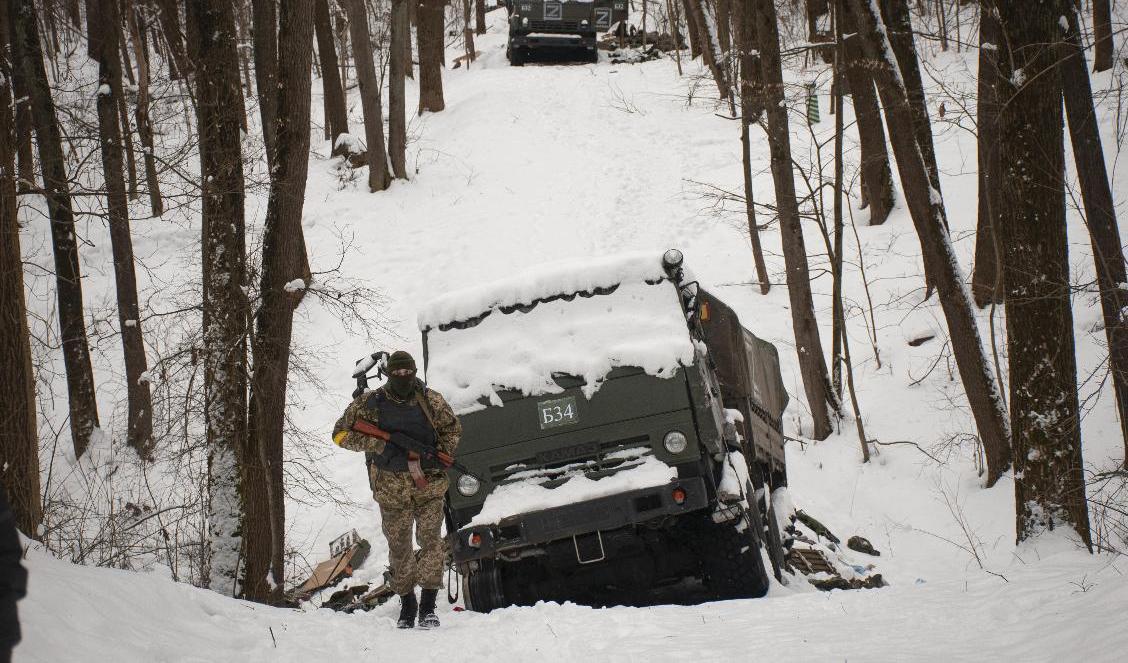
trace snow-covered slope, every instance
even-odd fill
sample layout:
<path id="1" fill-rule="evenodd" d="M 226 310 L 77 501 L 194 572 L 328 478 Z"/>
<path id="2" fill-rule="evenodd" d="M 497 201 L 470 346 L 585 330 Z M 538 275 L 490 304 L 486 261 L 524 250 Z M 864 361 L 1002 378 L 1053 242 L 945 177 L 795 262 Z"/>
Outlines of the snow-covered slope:
<path id="1" fill-rule="evenodd" d="M 859 396 L 869 437 L 902 444 L 881 447 L 873 463 L 862 467 L 852 423 L 823 443 L 789 442 L 788 451 L 793 500 L 844 538 L 862 534 L 883 552 L 880 559 L 849 553 L 852 564 L 877 563 L 890 588 L 825 594 L 775 587 L 769 599 L 683 607 L 593 609 L 547 604 L 484 615 L 443 611 L 444 628 L 429 634 L 394 630 L 392 605 L 367 614 L 303 613 L 238 603 L 161 577 L 71 566 L 31 553 L 31 595 L 22 604 L 26 636 L 17 661 L 394 660 L 548 659 L 639 660 L 685 658 L 828 660 L 1067 659 L 1116 660 L 1128 644 L 1122 616 L 1128 612 L 1128 560 L 1084 554 L 1064 535 L 1015 550 L 1011 481 L 983 491 L 974 472 L 973 426 L 943 352 L 945 325 L 935 300 L 924 303 L 918 243 L 903 208 L 882 227 L 864 227 L 866 211 L 854 209 L 858 241 L 848 234 L 845 288 Z M 739 126 L 708 100 L 710 82 L 695 83 L 696 63 L 679 79 L 672 63 L 508 67 L 503 55 L 502 12 L 494 12 L 489 35 L 477 39 L 484 56 L 470 67 L 444 71 L 447 111 L 412 120 L 409 159 L 414 178 L 377 195 L 366 191 L 364 174 L 344 180 L 322 144 L 310 168 L 305 224 L 314 272 L 335 265 L 344 234 L 352 239 L 341 273 L 380 290 L 385 318 L 378 348 L 347 330 L 310 297 L 299 311 L 296 332 L 326 389 L 295 383 L 291 417 L 325 436 L 349 398 L 353 361 L 378 349 L 421 351 L 417 322 L 422 304 L 455 289 L 501 278 L 558 259 L 680 248 L 701 282 L 732 305 L 755 334 L 778 345 L 791 402 L 784 425 L 798 439 L 809 429 L 791 338 L 787 294 L 780 284 L 764 297 L 756 287 L 742 203 L 717 204 L 702 182 L 733 192 L 741 190 Z M 321 470 L 360 506 L 351 512 L 326 505 L 288 505 L 288 541 L 310 559 L 323 557 L 330 539 L 355 526 L 374 546 L 357 582 L 379 575 L 387 556 L 360 455 L 335 449 Z M 945 199 L 958 253 L 969 266 L 975 221 L 975 139 L 953 125 L 936 125 Z M 1122 452 L 1107 386 L 1083 423 L 1089 467 L 1106 469 Z M 1097 302 L 1079 295 L 1075 312 L 1081 376 L 1095 370 L 1101 357 Z M 154 223 L 135 225 L 140 256 L 198 242 L 198 230 Z M 107 243 L 93 226 L 83 256 L 92 302 L 111 292 Z M 820 320 L 830 322 L 830 277 L 824 271 L 822 237 L 810 223 L 806 235 Z M 973 87 L 974 55 L 949 53 L 930 61 L 949 80 Z M 757 201 L 773 200 L 764 136 L 754 131 Z M 1091 273 L 1088 239 L 1075 216 L 1069 225 L 1077 281 Z M 777 228 L 773 225 L 762 235 L 774 284 L 784 281 Z M 806 126 L 793 120 L 796 160 L 813 160 Z M 99 377 L 112 389 L 114 357 L 100 357 Z M 796 83 L 815 79 L 822 70 L 790 72 Z M 826 115 L 814 131 L 823 138 L 833 129 Z M 859 245 L 870 287 L 866 293 L 859 272 Z M 930 334 L 937 338 L 914 348 L 905 341 Z M 168 279 L 186 265 L 159 266 Z M 351 121 L 361 127 L 357 102 Z M 1116 192 L 1128 193 L 1118 175 Z M 1098 389 L 1087 382 L 1082 397 Z"/>

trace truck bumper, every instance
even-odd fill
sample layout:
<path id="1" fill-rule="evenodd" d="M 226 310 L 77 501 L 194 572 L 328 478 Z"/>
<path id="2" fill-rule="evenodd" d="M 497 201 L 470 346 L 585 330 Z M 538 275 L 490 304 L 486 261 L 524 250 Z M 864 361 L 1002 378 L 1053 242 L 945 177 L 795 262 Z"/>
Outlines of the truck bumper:
<path id="1" fill-rule="evenodd" d="M 569 34 L 534 33 L 530 34 L 515 34 L 510 37 L 510 48 L 534 49 L 541 48 L 584 48 L 588 50 L 594 50 L 596 46 L 595 34 Z"/>
<path id="2" fill-rule="evenodd" d="M 682 514 L 704 508 L 708 505 L 708 496 L 704 480 L 700 476 L 682 479 L 675 479 L 664 485 L 640 489 L 569 505 L 511 516 L 494 525 L 469 526 L 458 531 L 453 540 L 453 558 L 456 563 L 464 563 L 476 560 L 494 558 L 501 554 L 562 539 L 616 529 L 662 517 Z M 679 488 L 685 498 L 679 503 L 674 497 Z M 470 544 L 473 536 L 476 545 Z"/>

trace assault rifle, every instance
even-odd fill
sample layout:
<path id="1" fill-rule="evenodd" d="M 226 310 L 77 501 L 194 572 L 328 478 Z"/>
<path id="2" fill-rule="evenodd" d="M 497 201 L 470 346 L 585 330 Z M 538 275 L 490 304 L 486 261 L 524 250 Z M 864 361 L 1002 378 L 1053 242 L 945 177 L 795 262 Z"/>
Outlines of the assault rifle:
<path id="1" fill-rule="evenodd" d="M 405 434 L 388 432 L 380 428 L 375 424 L 365 419 L 359 419 L 352 425 L 352 430 L 368 436 L 377 438 L 394 445 L 407 452 L 409 459 L 409 466 L 412 461 L 417 462 L 421 460 L 434 461 L 446 468 L 452 468 L 463 474 L 481 481 L 481 479 L 455 460 L 452 455 L 424 444 Z"/>

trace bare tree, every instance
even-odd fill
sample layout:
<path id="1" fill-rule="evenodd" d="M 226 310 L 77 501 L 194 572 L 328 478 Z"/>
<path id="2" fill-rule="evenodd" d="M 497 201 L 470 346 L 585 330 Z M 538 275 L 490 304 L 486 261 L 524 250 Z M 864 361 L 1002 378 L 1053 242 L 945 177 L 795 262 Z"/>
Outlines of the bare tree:
<path id="1" fill-rule="evenodd" d="M 126 13 L 138 68 L 138 86 L 135 116 L 139 138 L 143 147 L 147 189 L 149 194 L 151 215 L 155 217 L 163 214 L 163 203 L 157 170 L 153 134 L 149 114 L 150 76 L 148 45 L 146 24 L 137 8 L 129 8 L 127 2 Z"/>
<path id="2" fill-rule="evenodd" d="M 11 42 L 16 61 L 15 78 L 29 94 L 43 180 L 44 192 L 50 215 L 56 278 L 56 290 L 60 331 L 67 377 L 70 414 L 70 426 L 76 458 L 83 455 L 99 422 L 90 355 L 85 324 L 76 232 L 60 129 L 44 63 L 33 0 L 12 0 L 7 6 L 12 37 Z"/>
<path id="3" fill-rule="evenodd" d="M 487 13 L 485 0 L 474 0 L 475 8 L 475 34 L 482 35 L 486 34 L 487 29 L 486 20 L 486 13 Z"/>
<path id="4" fill-rule="evenodd" d="M 417 23 L 417 34 L 419 53 L 419 113 L 442 111 L 445 107 L 442 80 L 442 70 L 444 66 L 445 25 L 444 14 L 446 0 L 420 0 Z"/>
<path id="5" fill-rule="evenodd" d="M 716 30 L 716 23 L 706 16 L 706 10 L 702 0 L 684 0 L 686 8 L 687 16 L 693 16 L 690 26 L 698 31 L 696 43 L 700 46 L 704 63 L 709 67 L 718 89 L 719 95 L 722 100 L 731 99 L 731 88 L 724 67 L 724 56 L 719 50 L 719 40 Z"/>
<path id="6" fill-rule="evenodd" d="M 1067 39 L 1061 42 L 1059 58 L 1065 106 L 1075 162 L 1081 189 L 1097 275 L 1116 403 L 1125 445 L 1125 467 L 1128 468 L 1128 322 L 1123 313 L 1128 307 L 1128 294 L 1121 285 L 1128 282 L 1110 183 L 1104 160 L 1104 153 L 1093 102 L 1093 95 L 1080 38 L 1080 20 L 1075 6 L 1069 6 L 1067 12 L 1069 27 Z"/>
<path id="7" fill-rule="evenodd" d="M 253 24 L 252 28 L 256 83 L 263 137 L 266 152 L 268 167 L 273 167 L 275 144 L 275 123 L 276 117 L 278 61 L 277 24 L 277 0 L 252 0 Z"/>
<path id="8" fill-rule="evenodd" d="M 895 201 L 891 170 L 886 145 L 886 138 L 872 77 L 869 71 L 872 65 L 864 58 L 861 47 L 855 35 L 856 30 L 850 12 L 846 11 L 844 0 L 836 0 L 835 20 L 840 23 L 843 35 L 851 35 L 844 39 L 841 68 L 851 96 L 859 138 L 861 155 L 862 185 L 863 198 L 870 210 L 870 225 L 879 225 L 884 223 L 892 209 Z"/>
<path id="9" fill-rule="evenodd" d="M 4 402 L 3 415 L 0 419 L 0 478 L 20 530 L 32 538 L 40 539 L 39 528 L 42 521 L 34 381 L 27 317 L 17 215 L 15 153 L 17 148 L 11 91 L 12 71 L 8 49 L 8 12 L 0 10 L 0 402 Z"/>
<path id="10" fill-rule="evenodd" d="M 313 0 L 282 0 L 281 7 L 278 97 L 277 154 L 273 170 L 264 231 L 261 288 L 253 346 L 252 406 L 251 439 L 265 472 L 271 534 L 272 601 L 280 602 L 284 587 L 285 519 L 283 485 L 283 427 L 294 310 L 306 285 L 302 272 L 304 247 L 301 222 L 308 168 L 310 133 L 310 73 L 312 53 Z M 247 548 L 262 543 L 247 541 Z M 358 18 L 350 15 L 350 25 Z M 354 31 L 354 45 L 359 41 Z"/>
<path id="11" fill-rule="evenodd" d="M 364 115 L 367 156 L 369 171 L 368 183 L 371 192 L 386 190 L 391 182 L 388 166 L 388 160 L 385 146 L 380 88 L 373 62 L 373 54 L 369 34 L 366 8 L 363 0 L 344 0 L 343 5 L 347 15 L 355 65 Z"/>
<path id="12" fill-rule="evenodd" d="M 320 60 L 323 95 L 325 100 L 326 120 L 332 153 L 337 156 L 340 152 L 337 142 L 338 135 L 349 133 L 346 101 L 338 69 L 339 65 L 335 47 L 329 13 L 328 0 L 315 0 L 314 17 L 318 52 Z"/>
<path id="13" fill-rule="evenodd" d="M 924 153 L 916 138 L 918 131 L 890 131 L 891 142 L 904 195 L 921 244 L 926 279 L 936 286 L 946 320 L 957 365 L 985 452 L 988 468 L 986 484 L 991 487 L 1011 465 L 1011 446 L 1005 410 L 999 389 L 992 374 L 975 319 L 972 303 L 966 289 L 963 274 L 947 233 L 943 202 L 939 195 L 934 195 Z M 873 73 L 889 127 L 914 126 L 914 114 L 904 80 L 899 74 L 886 28 L 872 3 L 861 0 L 850 0 L 866 56 L 874 62 Z M 915 49 L 910 55 L 915 60 Z"/>
<path id="14" fill-rule="evenodd" d="M 158 17 L 162 33 L 170 55 L 170 74 L 173 79 L 187 78 L 192 70 L 192 65 L 185 47 L 184 36 L 181 29 L 180 16 L 177 0 L 154 0 L 158 10 Z"/>
<path id="15" fill-rule="evenodd" d="M 202 192 L 203 339 L 201 348 L 205 367 L 205 417 L 208 458 L 210 586 L 215 591 L 234 596 L 243 595 L 239 570 L 243 544 L 243 493 L 239 459 L 245 449 L 247 437 L 246 324 L 247 316 L 244 201 L 245 195 L 241 149 L 242 97 L 233 6 L 225 0 L 199 0 L 189 3 L 189 33 L 198 42 L 189 49 L 198 56 L 195 63 Z"/>
<path id="16" fill-rule="evenodd" d="M 410 27 L 408 5 L 412 0 L 392 0 L 391 11 L 389 71 L 389 117 L 388 126 L 389 136 L 388 145 L 390 159 L 394 176 L 398 179 L 407 179 L 406 158 L 406 118 L 405 79 L 407 71 L 410 67 Z"/>
<path id="17" fill-rule="evenodd" d="M 1002 37 L 995 0 L 980 0 L 980 17 L 978 69 L 977 115 L 978 211 L 978 221 L 972 282 L 972 293 L 977 306 L 984 307 L 991 303 L 1003 303 L 1005 290 L 1002 286 L 999 249 L 993 230 L 996 224 L 994 212 L 998 207 L 997 190 L 1001 181 L 997 129 L 1000 78 L 998 60 Z"/>
<path id="18" fill-rule="evenodd" d="M 1095 42 L 1094 49 L 1094 72 L 1102 72 L 1112 68 L 1114 48 L 1111 20 L 1111 0 L 1092 0 L 1092 12 Z"/>
<path id="19" fill-rule="evenodd" d="M 118 95 L 122 93 L 120 74 L 118 31 L 110 27 L 119 21 L 117 0 L 86 0 L 89 49 L 99 63 L 99 88 L 96 98 L 102 166 L 106 189 L 106 206 L 113 258 L 119 321 L 123 348 L 127 388 L 128 412 L 127 443 L 144 459 L 151 458 L 152 428 L 152 400 L 146 372 L 147 366 L 137 293 L 134 259 L 123 171 L 122 137 L 117 116 Z"/>
<path id="20" fill-rule="evenodd" d="M 763 95 L 759 57 L 756 45 L 754 13 L 751 2 L 740 2 L 736 21 L 740 56 L 740 91 L 742 162 L 744 185 L 745 210 L 756 272 L 762 295 L 770 291 L 770 280 L 763 253 L 755 211 L 750 138 L 750 128 L 763 114 Z"/>
<path id="21" fill-rule="evenodd" d="M 1061 524 L 1074 527 L 1086 545 L 1091 547 L 1083 468 L 1066 231 L 1061 67 L 1056 66 L 1063 32 L 1059 19 L 1069 11 L 1068 0 L 1037 0 L 1021 4 L 1002 2 L 998 6 L 1006 50 L 1000 58 L 1002 103 L 998 119 L 1002 181 L 999 190 L 999 234 L 1004 256 L 1011 415 L 1016 464 L 1015 485 L 1018 541 Z"/>
<path id="22" fill-rule="evenodd" d="M 828 403 L 837 411 L 841 408 L 831 387 L 813 304 L 805 244 L 801 227 L 792 166 L 787 111 L 785 103 L 776 13 L 773 0 L 755 0 L 755 21 L 764 97 L 762 105 L 767 118 L 767 131 L 786 272 L 786 278 L 800 370 L 814 426 L 812 436 L 817 439 L 825 439 L 833 432 Z"/>

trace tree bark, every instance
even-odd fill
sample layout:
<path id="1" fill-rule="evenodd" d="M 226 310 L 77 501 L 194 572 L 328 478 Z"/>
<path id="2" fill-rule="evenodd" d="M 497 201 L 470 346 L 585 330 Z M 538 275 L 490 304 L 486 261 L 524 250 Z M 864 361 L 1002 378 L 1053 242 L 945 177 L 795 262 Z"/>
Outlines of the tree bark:
<path id="1" fill-rule="evenodd" d="M 56 276 L 56 289 L 60 332 L 67 378 L 71 431 L 75 457 L 80 458 L 84 453 L 99 422 L 91 363 L 85 324 L 77 241 L 60 130 L 45 68 L 33 0 L 12 0 L 8 5 L 10 28 L 13 32 L 12 45 L 17 65 L 15 77 L 29 93 L 36 136 L 45 197 L 49 209 Z"/>
<path id="2" fill-rule="evenodd" d="M 487 13 L 485 0 L 474 0 L 475 6 L 475 30 L 477 35 L 483 35 L 487 33 L 486 14 Z"/>
<path id="3" fill-rule="evenodd" d="M 327 0 L 315 0 L 314 15 L 318 52 L 320 58 L 323 93 L 325 101 L 326 121 L 330 137 L 332 155 L 338 155 L 337 136 L 349 133 L 346 102 L 339 74 L 339 64 L 335 49 L 328 5 Z"/>
<path id="4" fill-rule="evenodd" d="M 794 187 L 787 110 L 784 104 L 783 84 L 776 13 L 773 0 L 754 0 L 757 42 L 760 58 L 765 110 L 768 123 L 767 131 L 786 272 L 786 278 L 800 370 L 813 422 L 813 438 L 822 440 L 833 432 L 827 403 L 832 403 L 836 411 L 840 408 L 831 388 L 813 304 L 805 245 Z"/>
<path id="5" fill-rule="evenodd" d="M 1066 229 L 1061 67 L 1056 66 L 1063 32 L 1058 19 L 1069 11 L 1068 0 L 1035 0 L 1021 4 L 999 3 L 1000 20 L 1007 51 L 999 58 L 1002 81 L 999 95 L 1008 100 L 1000 109 L 998 121 L 1002 169 L 998 220 L 1006 288 L 1007 340 L 1009 360 L 1011 424 L 1014 433 L 1016 468 L 1015 481 L 1017 536 L 1019 542 L 1058 525 L 1072 526 L 1091 549 L 1083 470 Z"/>
<path id="6" fill-rule="evenodd" d="M 698 31 L 698 43 L 700 47 L 704 63 L 708 66 L 713 76 L 718 89 L 720 99 L 726 100 L 731 98 L 731 89 L 723 65 L 723 55 L 719 50 L 719 42 L 714 25 L 705 14 L 705 10 L 702 0 L 685 0 L 687 15 L 692 15 L 692 24 Z"/>
<path id="7" fill-rule="evenodd" d="M 1110 183 L 1104 159 L 1104 152 L 1093 102 L 1093 96 L 1080 38 L 1080 20 L 1075 7 L 1069 7 L 1067 15 L 1070 28 L 1067 40 L 1060 43 L 1061 52 L 1058 56 L 1069 129 L 1093 253 L 1101 301 L 1118 414 L 1125 445 L 1125 467 L 1128 468 L 1128 324 L 1122 312 L 1128 308 L 1128 293 L 1120 285 L 1128 282 Z"/>
<path id="8" fill-rule="evenodd" d="M 136 10 L 127 9 L 131 36 L 138 65 L 138 91 L 135 115 L 140 141 L 144 151 L 144 163 L 152 217 L 160 217 L 163 213 L 163 204 L 157 170 L 152 129 L 149 118 L 149 85 L 150 81 L 148 47 L 144 22 Z"/>
<path id="9" fill-rule="evenodd" d="M 445 107 L 442 80 L 442 72 L 445 57 L 444 18 L 445 0 L 420 0 L 418 19 L 417 37 L 419 45 L 420 68 L 419 87 L 419 113 L 442 111 Z"/>
<path id="10" fill-rule="evenodd" d="M 740 90 L 742 163 L 747 223 L 752 248 L 754 263 L 761 294 L 768 294 L 771 284 L 763 253 L 755 211 L 750 139 L 750 128 L 763 114 L 763 94 L 759 60 L 756 44 L 754 13 L 750 2 L 740 2 L 737 16 L 738 34 L 737 38 L 740 45 Z"/>
<path id="11" fill-rule="evenodd" d="M 1002 286 L 999 250 L 993 230 L 996 226 L 997 192 L 1001 180 L 998 143 L 997 122 L 999 110 L 999 86 L 1001 82 L 998 63 L 999 49 L 1003 46 L 995 0 L 980 0 L 980 33 L 978 63 L 977 124 L 978 216 L 974 263 L 971 288 L 976 305 L 982 308 L 993 302 L 998 304 L 1003 302 L 1005 290 Z"/>
<path id="12" fill-rule="evenodd" d="M 174 80 L 188 77 L 192 71 L 192 65 L 185 47 L 184 36 L 181 29 L 177 0 L 155 0 L 162 33 L 170 55 L 170 76 Z"/>
<path id="13" fill-rule="evenodd" d="M 371 192 L 386 190 L 390 184 L 390 176 L 384 138 L 380 88 L 373 62 L 372 48 L 369 36 L 367 13 L 363 0 L 343 0 L 343 6 L 347 14 L 354 59 L 364 116 L 369 174 L 368 183 Z"/>
<path id="14" fill-rule="evenodd" d="M 391 7 L 389 75 L 389 119 L 388 124 L 389 136 L 388 145 L 391 164 L 394 175 L 397 179 L 407 179 L 406 158 L 406 116 L 405 83 L 406 72 L 411 66 L 405 55 L 410 55 L 410 29 L 408 5 L 412 0 L 393 0 Z"/>
<path id="15" fill-rule="evenodd" d="M 116 288 L 118 315 L 122 341 L 127 389 L 128 411 L 127 443 L 142 459 L 151 460 L 152 444 L 152 404 L 138 300 L 133 252 L 123 170 L 122 136 L 117 115 L 121 91 L 118 29 L 103 29 L 107 23 L 112 26 L 120 22 L 116 0 L 86 0 L 87 17 L 101 15 L 103 24 L 88 20 L 88 41 L 99 64 L 99 88 L 96 99 L 102 167 L 106 189 L 106 203 Z"/>
<path id="16" fill-rule="evenodd" d="M 1011 447 L 1005 409 L 981 340 L 962 272 L 947 233 L 942 198 L 933 195 L 923 151 L 916 140 L 916 132 L 894 131 L 889 134 L 906 202 L 921 244 L 926 279 L 936 286 L 946 320 L 958 370 L 983 444 L 988 466 L 986 484 L 991 487 L 1011 465 Z M 882 19 L 865 0 L 850 0 L 866 56 L 874 62 L 873 76 L 881 96 L 887 123 L 890 127 L 913 126 L 913 113 L 905 86 L 894 63 L 889 57 L 892 51 Z"/>
<path id="17" fill-rule="evenodd" d="M 259 309 L 253 346 L 254 370 L 252 381 L 252 441 L 257 447 L 265 473 L 271 529 L 272 602 L 280 602 L 284 587 L 285 525 L 283 479 L 283 426 L 285 419 L 286 392 L 294 309 L 300 299 L 295 295 L 309 283 L 301 280 L 304 248 L 301 222 L 308 168 L 310 124 L 310 70 L 312 51 L 313 0 L 282 0 L 279 44 L 282 57 L 279 69 L 277 154 L 273 171 L 265 223 Z M 350 0 L 350 6 L 355 9 L 360 0 Z M 359 17 L 350 15 L 350 26 Z M 358 42 L 358 34 L 353 32 L 354 44 Z"/>
<path id="18" fill-rule="evenodd" d="M 17 52 L 13 47 L 12 54 L 12 67 L 14 71 L 12 86 L 17 147 L 17 171 L 18 175 L 17 192 L 22 193 L 35 188 L 35 167 L 31 137 L 34 130 L 34 125 L 31 115 L 31 104 L 29 100 L 30 96 L 23 77 L 18 75 L 19 64 L 16 60 Z M 12 29 L 10 25 L 3 37 L 6 43 L 10 42 Z"/>
<path id="19" fill-rule="evenodd" d="M 231 596 L 243 596 L 244 588 L 240 574 L 245 507 L 240 465 L 247 438 L 246 323 L 247 317 L 244 200 L 244 183 L 241 152 L 242 98 L 233 6 L 225 0 L 199 0 L 189 3 L 190 34 L 198 42 L 188 49 L 196 54 L 197 120 L 199 135 L 202 193 L 203 336 L 206 435 L 208 454 L 210 588 Z"/>
<path id="20" fill-rule="evenodd" d="M 252 0 L 253 24 L 252 31 L 256 84 L 264 143 L 268 167 L 273 169 L 275 148 L 278 60 L 277 21 L 277 0 Z"/>
<path id="21" fill-rule="evenodd" d="M 880 225 L 885 222 L 895 203 L 892 175 L 886 144 L 886 137 L 872 77 L 869 72 L 872 66 L 864 57 L 856 35 L 855 23 L 843 0 L 837 0 L 836 14 L 841 20 L 843 33 L 850 36 L 844 39 L 842 58 L 843 62 L 842 70 L 850 91 L 859 138 L 861 156 L 862 186 L 869 209 L 869 225 Z"/>
<path id="22" fill-rule="evenodd" d="M 1114 45 L 1111 22 L 1111 0 L 1092 0 L 1092 11 L 1095 43 L 1094 48 L 1094 72 L 1102 72 L 1112 68 L 1113 63 Z"/>
<path id="23" fill-rule="evenodd" d="M 28 328 L 17 214 L 17 173 L 15 167 L 15 154 L 17 149 L 16 124 L 12 109 L 10 54 L 8 50 L 8 11 L 0 9 L 0 402 L 4 403 L 4 414 L 0 428 L 0 479 L 20 530 L 33 539 L 41 539 L 39 529 L 43 517 L 41 501 L 33 367 Z"/>
<path id="24" fill-rule="evenodd" d="M 891 51 L 895 56 L 902 80 L 906 89 L 911 110 L 912 128 L 926 165 L 930 184 L 939 197 L 941 190 L 937 163 L 923 83 L 916 52 L 907 0 L 880 0 L 883 19 L 888 29 L 888 40 L 891 45 Z M 941 204 L 941 211 L 945 228 L 947 228 L 946 212 Z"/>

